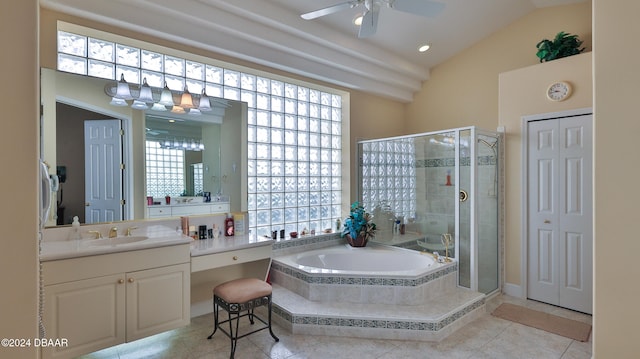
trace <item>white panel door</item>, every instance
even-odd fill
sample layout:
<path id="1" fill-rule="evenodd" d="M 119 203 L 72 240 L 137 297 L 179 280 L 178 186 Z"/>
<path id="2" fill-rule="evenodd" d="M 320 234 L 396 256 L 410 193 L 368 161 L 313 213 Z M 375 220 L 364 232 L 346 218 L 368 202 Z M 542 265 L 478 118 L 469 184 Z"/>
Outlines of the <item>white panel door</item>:
<path id="1" fill-rule="evenodd" d="M 121 120 L 87 120 L 84 123 L 85 141 L 85 222 L 90 223 L 118 221 L 123 220 L 122 167 L 122 147 Z"/>
<path id="2" fill-rule="evenodd" d="M 592 115 L 584 115 L 575 117 L 529 122 L 529 152 L 528 165 L 529 177 L 528 218 L 528 297 L 537 300 L 588 313 L 592 313 L 592 132 Z"/>

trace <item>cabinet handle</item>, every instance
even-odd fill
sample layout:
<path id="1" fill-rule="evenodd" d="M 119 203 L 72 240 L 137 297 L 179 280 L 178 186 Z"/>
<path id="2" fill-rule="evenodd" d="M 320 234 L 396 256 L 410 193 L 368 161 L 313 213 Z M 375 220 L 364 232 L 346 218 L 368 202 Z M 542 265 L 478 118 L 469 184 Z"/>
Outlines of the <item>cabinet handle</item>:
<path id="1" fill-rule="evenodd" d="M 549 220 L 544 220 L 545 225 L 546 224 L 550 224 L 552 222 Z"/>
<path id="2" fill-rule="evenodd" d="M 129 283 L 133 283 L 134 281 L 134 279 L 133 278 L 129 278 L 128 281 Z"/>
<path id="3" fill-rule="evenodd" d="M 123 284 L 124 283 L 124 279 L 119 279 L 118 282 L 119 284 Z"/>
<path id="4" fill-rule="evenodd" d="M 232 258 L 234 261 L 239 259 L 238 258 L 237 256 L 233 256 L 233 258 Z"/>

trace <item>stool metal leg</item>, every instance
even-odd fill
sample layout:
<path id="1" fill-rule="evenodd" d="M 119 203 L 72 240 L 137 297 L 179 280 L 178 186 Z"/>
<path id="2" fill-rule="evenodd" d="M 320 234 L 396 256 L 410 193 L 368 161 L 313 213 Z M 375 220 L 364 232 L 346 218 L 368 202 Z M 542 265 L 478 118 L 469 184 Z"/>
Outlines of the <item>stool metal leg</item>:
<path id="1" fill-rule="evenodd" d="M 239 325 L 239 317 L 240 319 L 239 313 L 233 313 L 235 314 L 235 318 L 232 317 L 232 312 L 228 311 L 229 332 L 231 341 L 230 356 L 231 359 L 234 358 L 235 351 L 237 346 L 237 340 Z M 235 333 L 234 335 L 233 326 L 233 322 L 234 318 L 236 322 L 236 328 Z"/>
<path id="2" fill-rule="evenodd" d="M 277 342 L 280 340 L 279 339 L 274 333 L 272 330 L 271 321 L 272 323 L 272 298 L 273 297 L 269 296 L 268 303 L 268 326 L 270 334 L 275 341 Z"/>
<path id="3" fill-rule="evenodd" d="M 218 328 L 218 313 L 219 307 L 215 300 L 215 298 L 213 302 L 214 320 L 214 329 L 212 333 L 207 338 L 207 339 L 211 339 L 217 330 Z"/>

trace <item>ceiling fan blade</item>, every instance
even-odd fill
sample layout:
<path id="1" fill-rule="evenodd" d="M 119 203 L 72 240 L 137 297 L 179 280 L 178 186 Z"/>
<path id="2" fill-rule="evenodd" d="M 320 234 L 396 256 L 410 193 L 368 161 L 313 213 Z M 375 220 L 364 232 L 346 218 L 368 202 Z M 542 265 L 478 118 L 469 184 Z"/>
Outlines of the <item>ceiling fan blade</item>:
<path id="1" fill-rule="evenodd" d="M 426 0 L 396 0 L 390 3 L 390 7 L 391 7 L 397 10 L 427 17 L 435 17 L 443 11 L 445 4 L 438 2 Z"/>
<path id="2" fill-rule="evenodd" d="M 338 4 L 334 5 L 303 14 L 301 16 L 303 19 L 308 20 L 314 19 L 320 17 L 341 11 L 342 10 L 349 9 L 354 7 L 363 2 L 365 0 L 356 0 Z"/>
<path id="3" fill-rule="evenodd" d="M 364 15 L 360 27 L 358 37 L 363 38 L 371 36 L 376 33 L 379 14 L 379 6 L 373 6 L 373 8 L 367 11 Z"/>

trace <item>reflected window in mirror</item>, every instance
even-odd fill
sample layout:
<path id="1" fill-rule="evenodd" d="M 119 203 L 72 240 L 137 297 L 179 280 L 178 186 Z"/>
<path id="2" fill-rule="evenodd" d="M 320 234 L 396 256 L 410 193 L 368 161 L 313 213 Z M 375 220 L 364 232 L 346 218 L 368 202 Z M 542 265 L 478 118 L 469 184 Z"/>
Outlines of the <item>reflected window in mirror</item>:
<path id="1" fill-rule="evenodd" d="M 163 148 L 160 142 L 147 140 L 146 143 L 146 172 L 147 196 L 157 197 L 172 196 L 179 196 L 183 194 L 186 188 L 184 172 L 185 155 L 185 151 L 180 149 L 171 149 Z"/>

